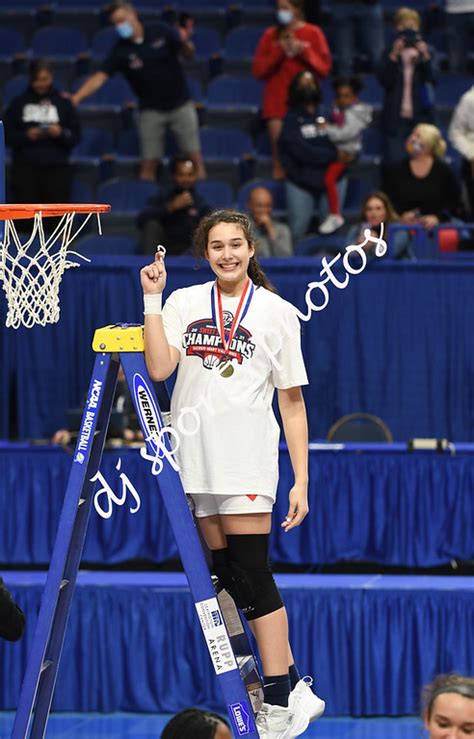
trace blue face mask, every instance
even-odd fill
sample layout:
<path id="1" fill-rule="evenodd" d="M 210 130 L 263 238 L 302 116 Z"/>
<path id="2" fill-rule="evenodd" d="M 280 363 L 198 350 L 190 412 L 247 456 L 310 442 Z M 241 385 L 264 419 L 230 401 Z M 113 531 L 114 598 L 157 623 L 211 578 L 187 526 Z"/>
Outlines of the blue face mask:
<path id="1" fill-rule="evenodd" d="M 286 26 L 290 24 L 294 20 L 294 15 L 292 11 L 288 10 L 281 9 L 277 11 L 277 18 L 280 25 Z"/>
<path id="2" fill-rule="evenodd" d="M 124 21 L 115 26 L 116 30 L 120 37 L 124 39 L 128 39 L 132 37 L 134 32 L 132 24 L 128 21 Z"/>

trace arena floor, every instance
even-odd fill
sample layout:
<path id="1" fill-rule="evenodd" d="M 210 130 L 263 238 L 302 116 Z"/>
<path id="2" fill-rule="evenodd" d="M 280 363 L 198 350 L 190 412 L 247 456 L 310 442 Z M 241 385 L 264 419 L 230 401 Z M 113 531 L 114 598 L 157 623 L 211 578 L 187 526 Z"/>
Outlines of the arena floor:
<path id="1" fill-rule="evenodd" d="M 64 714 L 51 714 L 46 734 L 47 739 L 74 739 L 79 737 L 89 739 L 157 739 L 162 729 L 171 716 L 163 715 L 137 714 L 127 714 L 121 713 L 105 715 L 101 714 L 62 713 Z M 323 739 L 421 739 L 420 721 L 412 717 L 395 719 L 391 718 L 363 719 L 344 718 L 323 719 L 314 723 L 302 736 Z M 0 713 L 0 739 L 9 739 L 14 713 Z"/>

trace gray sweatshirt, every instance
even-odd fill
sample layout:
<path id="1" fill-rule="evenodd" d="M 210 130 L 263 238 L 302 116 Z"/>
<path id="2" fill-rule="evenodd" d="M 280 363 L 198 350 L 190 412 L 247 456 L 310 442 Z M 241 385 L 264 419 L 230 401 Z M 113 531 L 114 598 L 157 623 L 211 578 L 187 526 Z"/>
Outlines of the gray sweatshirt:
<path id="1" fill-rule="evenodd" d="M 370 124 L 372 120 L 372 106 L 361 102 L 358 102 L 344 110 L 345 119 L 345 123 L 341 126 L 329 123 L 325 129 L 331 142 L 339 149 L 347 153 L 354 154 L 358 154 L 362 148 L 362 136 L 363 132 Z"/>

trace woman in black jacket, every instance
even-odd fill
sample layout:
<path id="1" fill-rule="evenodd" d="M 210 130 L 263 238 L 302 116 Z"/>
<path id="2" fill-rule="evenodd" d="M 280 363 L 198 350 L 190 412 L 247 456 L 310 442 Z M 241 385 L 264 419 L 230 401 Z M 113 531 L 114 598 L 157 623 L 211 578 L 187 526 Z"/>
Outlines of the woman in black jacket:
<path id="1" fill-rule="evenodd" d="M 38 59 L 31 62 L 29 72 L 29 85 L 26 91 L 12 100 L 5 113 L 4 119 L 6 143 L 12 150 L 11 180 L 11 202 L 26 203 L 54 203 L 70 201 L 71 175 L 68 161 L 71 150 L 80 140 L 80 126 L 78 114 L 70 101 L 61 95 L 53 85 L 53 72 L 50 64 L 44 60 Z"/>
<path id="2" fill-rule="evenodd" d="M 314 212 L 324 191 L 324 176 L 328 164 L 338 159 L 337 149 L 328 137 L 324 120 L 318 119 L 317 113 L 321 95 L 318 81 L 310 70 L 297 73 L 291 83 L 288 100 L 288 113 L 285 119 L 282 133 L 278 142 L 282 164 L 286 172 L 286 194 L 289 226 L 295 243 L 306 235 Z"/>

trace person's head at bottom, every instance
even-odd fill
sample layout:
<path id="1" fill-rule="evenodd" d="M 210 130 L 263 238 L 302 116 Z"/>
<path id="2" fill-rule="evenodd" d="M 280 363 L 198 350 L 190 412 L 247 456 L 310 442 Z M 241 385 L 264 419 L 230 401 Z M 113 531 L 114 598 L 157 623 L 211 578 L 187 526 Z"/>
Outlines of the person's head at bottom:
<path id="1" fill-rule="evenodd" d="M 423 691 L 423 718 L 425 727 L 428 732 L 429 739 L 463 739 L 474 736 L 474 677 L 465 677 L 455 674 L 437 676 L 432 683 L 426 686 Z"/>
<path id="2" fill-rule="evenodd" d="M 214 713 L 196 708 L 188 708 L 175 715 L 168 723 L 165 727 L 161 735 L 161 739 L 232 739 L 232 734 L 226 721 L 220 716 Z"/>

